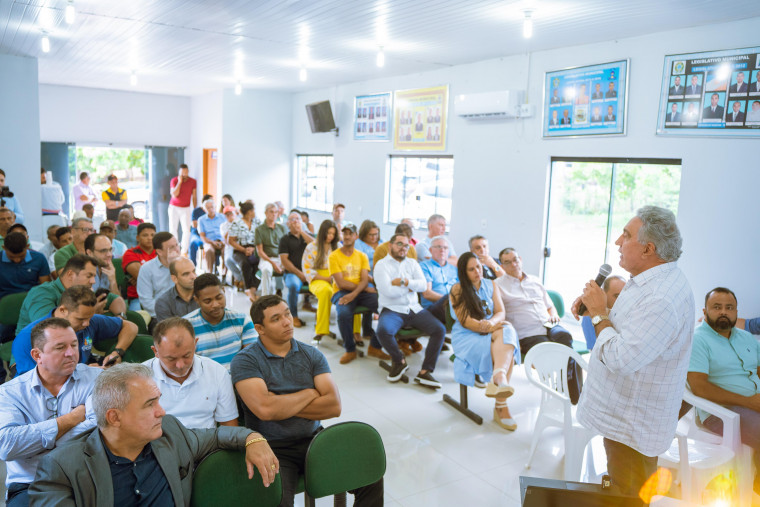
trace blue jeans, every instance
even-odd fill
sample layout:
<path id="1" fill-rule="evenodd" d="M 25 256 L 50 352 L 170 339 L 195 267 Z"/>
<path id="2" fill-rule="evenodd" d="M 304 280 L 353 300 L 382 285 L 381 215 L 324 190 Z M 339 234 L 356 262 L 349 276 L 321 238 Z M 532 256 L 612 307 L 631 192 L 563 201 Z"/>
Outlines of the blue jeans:
<path id="1" fill-rule="evenodd" d="M 191 261 L 196 265 L 197 253 L 198 249 L 203 246 L 203 242 L 197 232 L 193 231 L 190 235 L 189 251 L 188 254 Z"/>
<path id="2" fill-rule="evenodd" d="M 357 306 L 366 306 L 371 312 L 364 314 L 362 322 L 362 336 L 371 336 L 370 346 L 380 349 L 382 346 L 372 328 L 372 313 L 376 312 L 378 308 L 378 297 L 377 293 L 371 293 L 364 291 L 359 294 L 351 302 L 344 305 L 338 304 L 339 299 L 350 292 L 348 291 L 340 291 L 332 296 L 332 303 L 336 306 L 338 326 L 341 336 L 344 342 L 344 346 L 347 352 L 355 352 L 356 346 L 353 335 L 353 322 L 354 312 Z"/>
<path id="3" fill-rule="evenodd" d="M 382 345 L 391 356 L 392 360 L 397 363 L 403 361 L 404 356 L 399 348 L 395 338 L 396 333 L 403 327 L 411 326 L 429 335 L 429 339 L 421 369 L 429 372 L 433 371 L 444 340 L 446 330 L 443 324 L 427 310 L 416 313 L 402 314 L 384 307 L 378 323 L 377 334 L 379 340 Z"/>
<path id="4" fill-rule="evenodd" d="M 21 483 L 10 483 L 7 494 L 8 498 L 6 505 L 8 507 L 29 507 L 29 499 L 28 488 L 31 484 Z"/>
<path id="5" fill-rule="evenodd" d="M 299 292 L 303 283 L 299 277 L 293 273 L 285 272 L 284 275 L 284 283 L 288 290 L 287 299 L 287 303 L 291 313 L 294 318 L 298 318 L 298 311 L 297 307 Z"/>

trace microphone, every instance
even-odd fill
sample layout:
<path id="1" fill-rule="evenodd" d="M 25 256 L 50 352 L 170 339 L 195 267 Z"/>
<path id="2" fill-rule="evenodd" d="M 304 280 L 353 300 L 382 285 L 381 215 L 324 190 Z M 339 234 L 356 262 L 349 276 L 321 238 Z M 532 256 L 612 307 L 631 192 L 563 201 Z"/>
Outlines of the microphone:
<path id="1" fill-rule="evenodd" d="M 612 269 L 609 264 L 603 264 L 600 268 L 595 280 L 597 285 L 601 286 L 605 280 L 610 274 Z M 587 310 L 586 306 L 581 301 L 578 311 L 578 315 L 582 316 Z"/>

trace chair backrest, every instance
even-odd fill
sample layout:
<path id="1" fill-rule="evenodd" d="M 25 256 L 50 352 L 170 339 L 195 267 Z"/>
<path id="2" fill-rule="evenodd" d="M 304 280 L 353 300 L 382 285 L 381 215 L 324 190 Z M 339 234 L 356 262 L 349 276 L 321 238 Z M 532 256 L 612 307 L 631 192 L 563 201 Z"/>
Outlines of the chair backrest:
<path id="1" fill-rule="evenodd" d="M 544 392 L 570 402 L 567 380 L 567 371 L 568 359 L 572 358 L 584 369 L 588 368 L 586 361 L 574 350 L 566 345 L 550 342 L 544 342 L 532 347 L 524 359 L 526 375 L 529 381 L 537 386 Z"/>
<path id="2" fill-rule="evenodd" d="M 386 468 L 386 457 L 383 442 L 377 431 L 370 425 L 359 422 L 344 422 L 328 427 L 315 436 L 308 449 L 305 462 L 305 489 L 310 498 L 320 498 L 345 492 L 375 483 L 384 475 Z"/>
<path id="3" fill-rule="evenodd" d="M 560 318 L 564 317 L 565 312 L 565 308 L 564 301 L 560 293 L 556 291 L 552 290 L 546 290 L 549 295 Z"/>
<path id="4" fill-rule="evenodd" d="M 115 271 L 115 275 L 118 287 L 119 287 L 122 297 L 126 297 L 126 292 L 127 288 L 126 277 L 123 269 L 122 262 L 122 258 L 113 258 L 112 261 Z"/>
<path id="5" fill-rule="evenodd" d="M 141 363 L 156 356 L 150 347 L 153 345 L 153 338 L 149 335 L 138 334 L 130 346 L 125 352 L 123 361 L 129 363 Z M 110 354 L 116 346 L 117 340 L 113 339 L 110 340 L 102 340 L 97 343 L 97 348 L 106 354 Z"/>
<path id="6" fill-rule="evenodd" d="M 0 299 L 0 324 L 8 326 L 14 326 L 17 324 L 20 312 L 23 302 L 27 295 L 27 292 L 22 292 L 20 293 L 10 294 Z"/>
<path id="7" fill-rule="evenodd" d="M 275 478 L 275 482 L 268 487 L 264 486 L 258 470 L 256 470 L 252 479 L 248 479 L 244 451 L 219 450 L 205 457 L 196 468 L 192 485 L 192 493 L 190 503 L 191 507 L 216 507 L 238 505 L 244 505 L 254 507 L 274 507 L 280 504 L 282 496 L 282 486 L 279 473 Z"/>
<path id="8" fill-rule="evenodd" d="M 144 319 L 138 312 L 128 310 L 125 312 L 126 320 L 133 323 L 138 326 L 138 334 L 145 335 L 150 334 L 147 326 Z"/>

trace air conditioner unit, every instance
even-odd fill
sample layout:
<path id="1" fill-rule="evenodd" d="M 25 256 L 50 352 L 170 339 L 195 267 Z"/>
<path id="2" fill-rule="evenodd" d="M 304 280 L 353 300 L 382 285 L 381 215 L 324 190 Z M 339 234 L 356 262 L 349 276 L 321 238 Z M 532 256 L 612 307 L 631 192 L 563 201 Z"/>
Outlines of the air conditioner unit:
<path id="1" fill-rule="evenodd" d="M 504 90 L 504 91 L 464 94 L 457 95 L 454 102 L 456 114 L 464 118 L 473 119 L 512 118 L 520 116 L 520 106 L 523 102 L 524 98 L 524 90 Z"/>

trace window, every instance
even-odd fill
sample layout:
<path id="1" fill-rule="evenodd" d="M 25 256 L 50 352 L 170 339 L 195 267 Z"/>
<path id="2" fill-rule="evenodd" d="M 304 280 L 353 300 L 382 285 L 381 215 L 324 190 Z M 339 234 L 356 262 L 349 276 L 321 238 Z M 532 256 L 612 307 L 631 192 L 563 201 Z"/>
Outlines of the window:
<path id="1" fill-rule="evenodd" d="M 452 157 L 408 156 L 391 156 L 387 188 L 387 203 L 385 217 L 386 223 L 399 223 L 405 218 L 410 218 L 414 220 L 424 228 L 430 215 L 439 214 L 450 220 L 452 207 L 453 169 L 454 161 Z"/>
<path id="2" fill-rule="evenodd" d="M 561 292 L 567 304 L 580 294 L 586 282 L 594 277 L 602 263 L 608 263 L 613 269 L 612 273 L 622 275 L 627 279 L 630 275 L 619 266 L 618 246 L 614 244 L 626 223 L 634 216 L 637 209 L 645 205 L 655 205 L 669 209 L 677 214 L 681 176 L 681 161 L 672 159 L 624 159 L 552 158 L 545 251 L 544 278 L 545 287 Z"/>
<path id="3" fill-rule="evenodd" d="M 298 207 L 327 212 L 332 212 L 334 183 L 333 155 L 297 155 L 297 199 Z"/>

